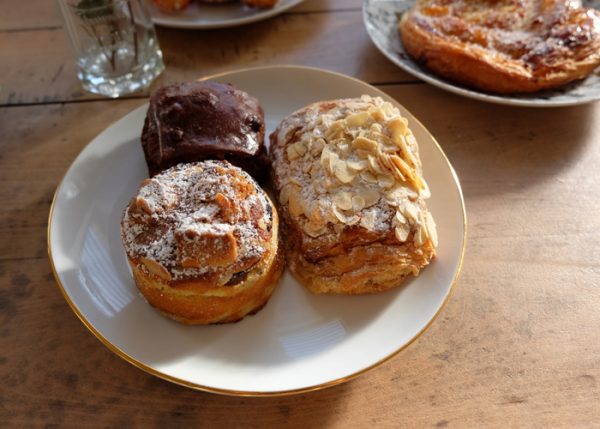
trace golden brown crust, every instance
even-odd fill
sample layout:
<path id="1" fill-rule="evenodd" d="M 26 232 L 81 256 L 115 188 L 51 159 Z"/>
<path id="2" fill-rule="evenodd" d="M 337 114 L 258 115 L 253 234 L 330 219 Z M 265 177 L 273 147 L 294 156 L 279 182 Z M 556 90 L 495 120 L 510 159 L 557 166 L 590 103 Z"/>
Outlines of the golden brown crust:
<path id="1" fill-rule="evenodd" d="M 257 311 L 265 305 L 278 281 L 283 269 L 282 254 L 279 244 L 278 215 L 272 202 L 247 173 L 225 161 L 204 161 L 190 164 L 181 164 L 145 181 L 125 211 L 122 221 L 122 236 L 126 253 L 138 288 L 151 305 L 167 316 L 186 324 L 205 324 L 233 322 Z"/>
<path id="2" fill-rule="evenodd" d="M 592 9 L 583 9 L 580 2 L 569 0 L 504 0 L 492 2 L 484 0 L 470 1 L 421 0 L 410 10 L 403 15 L 398 26 L 403 44 L 407 53 L 433 71 L 445 77 L 468 86 L 496 93 L 523 93 L 555 88 L 587 76 L 600 64 L 600 13 Z"/>
<path id="3" fill-rule="evenodd" d="M 216 324 L 237 322 L 246 316 L 257 313 L 265 306 L 278 283 L 284 268 L 284 254 L 279 244 L 274 244 L 272 250 L 248 275 L 246 280 L 234 286 L 197 288 L 193 281 L 188 282 L 190 287 L 185 290 L 173 287 L 158 277 L 144 271 L 140 265 L 129 260 L 137 287 L 149 303 L 164 315 L 184 324 Z"/>
<path id="4" fill-rule="evenodd" d="M 423 178 L 416 140 L 397 108 L 379 98 L 364 97 L 315 103 L 285 118 L 271 137 L 272 181 L 279 201 L 286 244 L 286 257 L 290 270 L 298 280 L 314 293 L 362 294 L 380 292 L 399 285 L 408 274 L 417 275 L 435 254 L 436 235 L 434 222 L 424 203 L 430 192 Z"/>
<path id="5" fill-rule="evenodd" d="M 356 295 L 382 292 L 398 286 L 410 275 L 418 275 L 422 267 L 426 266 L 434 255 L 435 250 L 429 241 L 422 248 L 417 250 L 412 246 L 407 246 L 376 244 L 350 248 L 333 257 L 325 258 L 313 263 L 308 261 L 302 254 L 295 249 L 291 248 L 287 255 L 288 266 L 296 278 L 312 292 L 318 294 L 331 293 Z"/>

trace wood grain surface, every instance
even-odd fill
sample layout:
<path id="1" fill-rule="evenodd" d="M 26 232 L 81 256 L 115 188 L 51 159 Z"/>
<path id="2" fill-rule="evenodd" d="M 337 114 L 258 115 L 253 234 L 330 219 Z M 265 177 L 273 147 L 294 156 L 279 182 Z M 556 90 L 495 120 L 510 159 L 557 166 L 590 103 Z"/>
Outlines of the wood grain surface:
<path id="1" fill-rule="evenodd" d="M 47 216 L 54 190 L 77 153 L 98 133 L 146 99 L 103 100 L 84 95 L 71 72 L 61 29 L 29 29 L 54 25 L 43 17 L 28 17 L 29 4 L 10 3 L 14 9 L 0 20 L 0 29 L 7 29 L 11 21 L 20 26 L 0 33 L 0 52 L 12 61 L 1 61 L 0 154 L 0 263 L 0 427 L 13 428 L 342 428 L 594 428 L 600 425 L 600 104 L 554 109 L 511 108 L 468 100 L 407 79 L 386 62 L 350 22 L 359 23 L 357 11 L 340 7 L 345 2 L 329 2 L 330 11 L 288 14 L 234 33 L 248 36 L 259 55 L 255 58 L 249 49 L 236 55 L 231 31 L 202 33 L 161 30 L 160 35 L 169 68 L 164 80 L 197 77 L 200 63 L 212 71 L 279 62 L 317 65 L 360 76 L 371 82 L 402 82 L 378 86 L 412 111 L 440 142 L 461 179 L 468 213 L 468 239 L 463 271 L 454 295 L 440 317 L 424 335 L 394 359 L 348 383 L 322 391 L 281 398 L 237 398 L 199 392 L 180 387 L 148 375 L 115 356 L 90 334 L 69 308 L 54 281 L 46 253 Z M 213 49 L 206 56 L 194 52 L 205 40 L 221 39 L 227 48 L 221 62 Z M 351 39 L 360 45 L 336 56 L 337 42 Z M 56 53 L 56 58 L 25 54 L 27 49 Z M 38 80 L 43 76 L 51 78 L 62 64 L 64 69 L 51 85 Z M 13 88 L 16 95 L 9 101 L 5 88 Z"/>
<path id="2" fill-rule="evenodd" d="M 244 67 L 279 64 L 293 64 L 325 68 L 345 73 L 373 83 L 416 81 L 385 58 L 372 44 L 362 23 L 362 12 L 354 10 L 333 13 L 313 12 L 288 14 L 252 25 L 223 30 L 197 31 L 163 28 L 157 28 L 157 34 L 164 57 L 166 70 L 150 89 L 170 82 L 194 79 L 221 71 Z M 102 97 L 84 92 L 76 78 L 76 68 L 66 35 L 61 26 L 31 31 L 0 31 L 0 49 L 3 59 L 0 63 L 0 76 L 4 77 L 0 90 L 0 106 L 5 105 L 60 102 L 98 99 Z M 146 97 L 148 92 L 135 95 Z"/>

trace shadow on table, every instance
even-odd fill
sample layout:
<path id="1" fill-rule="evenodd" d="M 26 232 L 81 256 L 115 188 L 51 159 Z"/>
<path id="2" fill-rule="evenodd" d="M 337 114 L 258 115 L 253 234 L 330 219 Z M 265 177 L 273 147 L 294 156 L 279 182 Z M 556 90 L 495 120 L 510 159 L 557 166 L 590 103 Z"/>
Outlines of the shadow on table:
<path id="1" fill-rule="evenodd" d="M 179 427 L 174 423 L 205 423 L 206 427 L 219 428 L 243 427 L 248 428 L 287 427 L 320 428 L 330 427 L 336 420 L 340 420 L 345 408 L 344 403 L 349 400 L 353 390 L 354 381 L 323 390 L 302 394 L 280 397 L 265 397 L 261 398 L 225 396 L 193 391 L 158 379 L 147 379 L 146 400 L 154 400 L 163 404 L 159 409 L 149 411 L 149 415 L 158 427 Z M 210 417 L 210 421 L 204 420 L 204 416 Z"/>
<path id="2" fill-rule="evenodd" d="M 515 192 L 559 177 L 582 157 L 593 142 L 588 138 L 591 132 L 594 109 L 598 106 L 593 103 L 587 105 L 555 108 L 530 108 L 499 105 L 477 101 L 449 93 L 425 84 L 391 86 L 382 88 L 410 110 L 433 134 L 447 154 L 461 181 L 466 196 L 472 198 Z"/>

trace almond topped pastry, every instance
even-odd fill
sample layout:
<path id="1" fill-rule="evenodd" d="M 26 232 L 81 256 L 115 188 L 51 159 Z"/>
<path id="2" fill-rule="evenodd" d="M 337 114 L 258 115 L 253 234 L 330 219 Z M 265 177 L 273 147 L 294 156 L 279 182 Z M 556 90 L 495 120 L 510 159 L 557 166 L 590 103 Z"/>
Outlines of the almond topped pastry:
<path id="1" fill-rule="evenodd" d="M 382 99 L 365 96 L 360 98 L 319 102 L 308 106 L 285 118 L 271 136 L 272 179 L 284 221 L 288 266 L 297 279 L 314 293 L 364 294 L 383 291 L 399 285 L 408 275 L 417 275 L 435 254 L 437 236 L 435 223 L 424 202 L 430 193 L 424 178 L 416 140 L 398 109 Z"/>
<path id="2" fill-rule="evenodd" d="M 412 9 L 402 15 L 399 25 L 400 36 L 407 53 L 420 63 L 442 76 L 462 84 L 493 93 L 523 93 L 555 88 L 586 77 L 600 64 L 600 11 L 583 7 L 580 0 L 418 0 Z"/>
<path id="3" fill-rule="evenodd" d="M 188 324 L 206 324 L 234 322 L 261 309 L 268 301 L 283 271 L 282 253 L 279 249 L 278 222 L 277 212 L 268 197 L 247 173 L 225 161 L 205 161 L 175 166 L 143 182 L 137 194 L 126 208 L 121 223 L 121 233 L 126 253 L 137 286 L 149 303 L 162 313 L 180 322 Z"/>

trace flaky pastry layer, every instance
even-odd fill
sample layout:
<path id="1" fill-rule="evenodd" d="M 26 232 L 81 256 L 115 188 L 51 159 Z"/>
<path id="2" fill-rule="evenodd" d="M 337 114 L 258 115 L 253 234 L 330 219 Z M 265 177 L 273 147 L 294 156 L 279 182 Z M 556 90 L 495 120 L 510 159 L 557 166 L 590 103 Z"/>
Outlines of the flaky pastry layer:
<path id="1" fill-rule="evenodd" d="M 248 271 L 246 278 L 241 282 L 232 286 L 209 286 L 201 279 L 197 285 L 192 278 L 175 284 L 150 273 L 143 265 L 129 259 L 137 287 L 149 303 L 163 314 L 179 322 L 186 324 L 213 324 L 237 322 L 246 316 L 257 312 L 267 303 L 283 272 L 284 266 L 284 253 L 279 242 L 279 224 L 276 210 L 273 210 L 273 234 L 266 253 L 258 264 Z"/>
<path id="2" fill-rule="evenodd" d="M 289 267 L 294 275 L 310 290 L 316 293 L 336 293 L 357 294 L 378 292 L 399 285 L 407 274 L 417 275 L 434 255 L 437 238 L 435 223 L 424 201 L 431 195 L 423 177 L 416 139 L 408 126 L 408 122 L 392 104 L 376 97 L 364 96 L 360 98 L 318 102 L 304 108 L 285 118 L 271 136 L 272 179 L 282 215 Z"/>
<path id="3" fill-rule="evenodd" d="M 399 24 L 400 35 L 406 52 L 417 61 L 436 73 L 459 83 L 493 93 L 525 93 L 558 87 L 587 76 L 600 64 L 600 11 L 582 8 L 580 1 L 566 0 L 503 0 L 494 2 L 483 0 L 470 1 L 420 0 L 411 10 L 403 14 Z"/>

